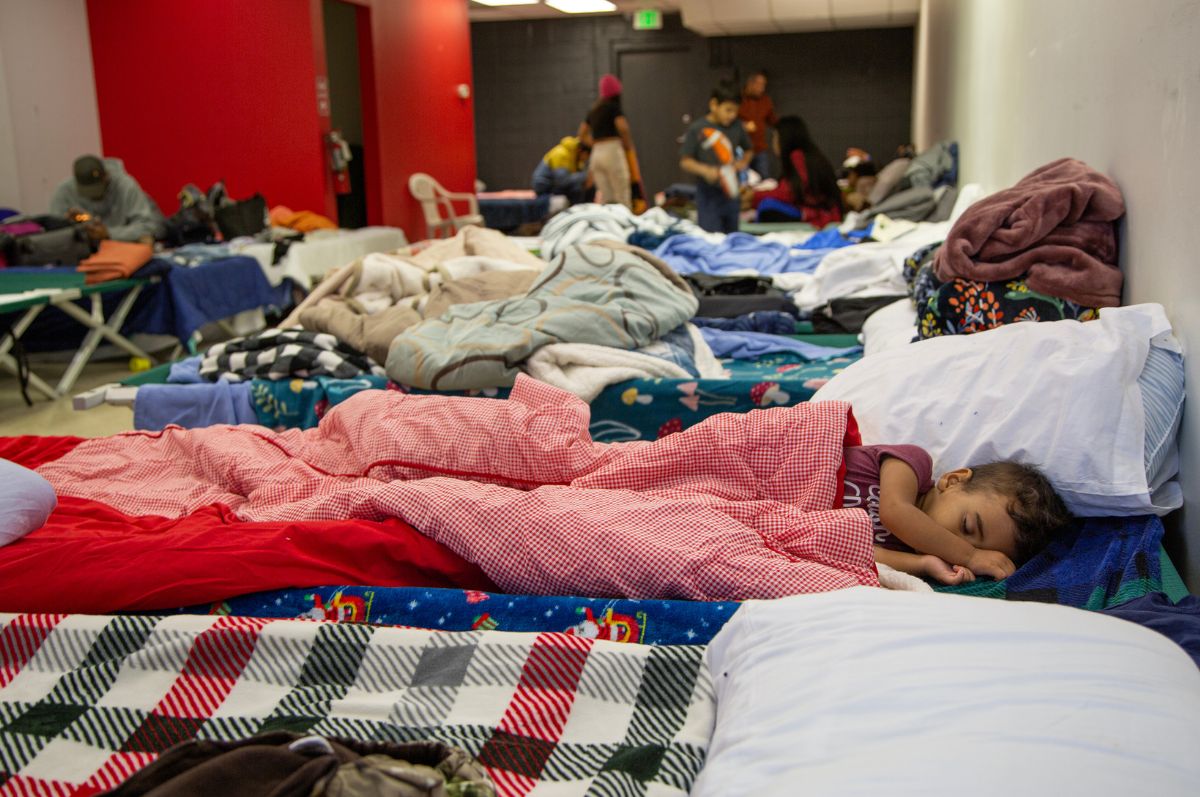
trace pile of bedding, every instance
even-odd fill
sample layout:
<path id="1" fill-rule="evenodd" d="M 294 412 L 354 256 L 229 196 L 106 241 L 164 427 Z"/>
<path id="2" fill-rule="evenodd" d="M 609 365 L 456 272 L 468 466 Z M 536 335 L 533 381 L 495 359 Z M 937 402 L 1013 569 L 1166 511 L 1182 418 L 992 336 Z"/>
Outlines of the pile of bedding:
<path id="1" fill-rule="evenodd" d="M 972 334 L 1012 323 L 1033 321 L 1090 320 L 1097 316 L 1097 309 L 1065 299 L 1033 291 L 1024 277 L 995 282 L 955 279 L 943 282 L 936 277 L 934 261 L 941 244 L 934 244 L 915 253 L 905 263 L 905 276 L 909 283 L 912 301 L 916 309 L 916 339 L 921 340 L 944 335 Z"/>
<path id="2" fill-rule="evenodd" d="M 524 295 L 510 299 L 454 306 L 403 331 L 392 340 L 387 359 L 387 374 L 398 383 L 429 389 L 465 389 L 512 385 L 522 363 L 541 349 L 552 344 L 589 344 L 621 350 L 637 349 L 656 341 L 694 316 L 697 302 L 679 278 L 666 266 L 640 249 L 610 242 L 572 246 L 557 256 Z"/>
<path id="3" fill-rule="evenodd" d="M 665 240 L 675 235 L 686 234 L 717 241 L 722 239 L 724 235 L 707 233 L 692 221 L 672 216 L 661 208 L 653 208 L 638 216 L 623 205 L 613 204 L 602 205 L 589 203 L 574 206 L 554 216 L 542 229 L 540 250 L 543 258 L 549 262 L 572 246 L 604 240 L 623 242 L 652 250 Z"/>
<path id="4" fill-rule="evenodd" d="M 1117 265 L 1116 225 L 1125 210 L 1121 191 L 1112 180 L 1078 160 L 1063 158 L 1039 167 L 1010 188 L 975 203 L 955 223 L 941 248 L 918 257 L 913 278 L 913 293 L 920 316 L 919 338 L 948 334 L 970 334 L 1014 322 L 1091 318 L 1096 309 L 1120 305 L 1123 276 Z"/>
<path id="5" fill-rule="evenodd" d="M 682 280 L 665 264 L 642 249 L 611 241 L 569 247 L 549 266 L 495 231 L 472 227 L 414 254 L 372 254 L 339 270 L 285 320 L 283 328 L 212 347 L 200 366 L 200 375 L 210 380 L 321 378 L 358 379 L 385 375 L 410 389 L 453 390 L 495 389 L 510 386 L 520 370 L 590 400 L 607 386 L 632 379 L 721 379 L 727 376 L 701 335 L 685 323 L 696 313 L 697 301 Z"/>

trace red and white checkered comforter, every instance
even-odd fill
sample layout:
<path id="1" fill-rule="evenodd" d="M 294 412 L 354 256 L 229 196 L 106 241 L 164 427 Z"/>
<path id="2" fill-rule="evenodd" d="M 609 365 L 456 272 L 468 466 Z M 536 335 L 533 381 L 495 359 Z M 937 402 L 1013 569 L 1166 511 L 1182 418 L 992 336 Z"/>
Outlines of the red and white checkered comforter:
<path id="1" fill-rule="evenodd" d="M 176 517 L 212 504 L 226 505 L 244 520 L 279 521 L 400 518 L 477 564 L 502 588 L 509 592 L 719 600 L 759 598 L 877 584 L 869 520 L 861 510 L 835 509 L 850 406 L 832 402 L 717 416 L 659 441 L 607 445 L 593 442 L 588 433 L 589 406 L 569 394 L 522 376 L 507 400 L 408 395 L 381 391 L 365 391 L 333 409 L 317 429 L 276 432 L 249 426 L 124 434 L 85 442 L 63 457 L 38 469 L 61 494 L 102 501 L 127 514 Z"/>

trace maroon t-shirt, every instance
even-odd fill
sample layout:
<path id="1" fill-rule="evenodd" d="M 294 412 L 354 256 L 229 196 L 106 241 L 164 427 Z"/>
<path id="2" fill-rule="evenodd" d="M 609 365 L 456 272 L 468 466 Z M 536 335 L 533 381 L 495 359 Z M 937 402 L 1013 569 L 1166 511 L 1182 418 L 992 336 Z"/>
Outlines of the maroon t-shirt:
<path id="1" fill-rule="evenodd" d="M 915 445 L 870 445 L 844 448 L 845 471 L 843 508 L 863 508 L 869 513 L 874 529 L 874 544 L 893 550 L 913 552 L 912 548 L 908 546 L 884 528 L 879 518 L 880 471 L 882 460 L 886 457 L 894 457 L 906 463 L 916 474 L 919 496 L 933 487 L 932 459 L 926 451 Z"/>

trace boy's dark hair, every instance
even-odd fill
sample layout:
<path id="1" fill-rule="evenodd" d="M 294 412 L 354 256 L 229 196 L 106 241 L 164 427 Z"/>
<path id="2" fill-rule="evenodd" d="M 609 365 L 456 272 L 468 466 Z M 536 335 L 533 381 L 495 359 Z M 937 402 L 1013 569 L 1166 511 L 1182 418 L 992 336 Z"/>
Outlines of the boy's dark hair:
<path id="1" fill-rule="evenodd" d="M 1018 562 L 1026 562 L 1047 545 L 1056 533 L 1070 524 L 1073 518 L 1047 478 L 1035 467 L 1013 461 L 1000 461 L 972 467 L 972 476 L 963 486 L 969 492 L 986 490 L 1009 499 L 1007 509 L 1017 528 L 1016 542 Z"/>
<path id="2" fill-rule="evenodd" d="M 734 84 L 728 81 L 722 81 L 713 88 L 711 95 L 711 99 L 716 101 L 718 104 L 726 102 L 740 103 L 741 99 L 741 93 Z"/>

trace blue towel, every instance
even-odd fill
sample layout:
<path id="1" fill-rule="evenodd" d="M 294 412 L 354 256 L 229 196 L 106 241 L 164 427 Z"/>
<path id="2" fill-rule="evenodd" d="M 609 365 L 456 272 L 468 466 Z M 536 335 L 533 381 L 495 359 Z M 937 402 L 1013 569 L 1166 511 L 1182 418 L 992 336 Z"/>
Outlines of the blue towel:
<path id="1" fill-rule="evenodd" d="M 802 220 L 802 211 L 795 204 L 771 197 L 766 197 L 760 201 L 755 218 L 758 221 L 762 221 L 764 213 L 773 212 L 778 215 L 798 222 Z"/>
<path id="2" fill-rule="evenodd" d="M 819 360 L 861 352 L 863 348 L 859 346 L 839 348 L 826 347 L 788 337 L 764 333 L 722 330 L 709 327 L 700 327 L 701 333 L 712 349 L 715 356 L 746 360 L 754 360 L 769 354 L 784 353 L 793 353 L 810 361 Z"/>
<path id="3" fill-rule="evenodd" d="M 175 424 L 188 428 L 198 428 L 221 424 L 256 424 L 258 420 L 251 398 L 251 386 L 249 382 L 239 383 L 218 382 L 202 384 L 150 384 L 139 387 L 134 407 L 134 428 L 141 430 L 158 431 L 170 424 Z"/>
<path id="4" fill-rule="evenodd" d="M 831 225 L 811 236 L 803 242 L 793 245 L 793 249 L 835 249 L 863 242 L 870 234 L 873 227 L 873 223 L 866 228 L 852 231 L 843 235 L 835 225 Z"/>
<path id="5" fill-rule="evenodd" d="M 654 252 L 680 274 L 702 273 L 720 275 L 746 270 L 764 274 L 782 273 L 793 270 L 788 247 L 782 244 L 764 241 L 760 238 L 749 234 L 735 232 L 730 234 L 719 244 L 710 243 L 704 239 L 693 235 L 678 235 L 667 238 Z"/>
<path id="6" fill-rule="evenodd" d="M 796 318 L 787 312 L 769 311 L 757 311 L 729 318 L 719 318 L 697 317 L 692 319 L 691 323 L 698 327 L 708 327 L 723 330 L 756 332 L 780 335 L 794 335 L 796 328 Z"/>
<path id="7" fill-rule="evenodd" d="M 172 364 L 167 379 L 167 383 L 174 384 L 209 384 L 209 380 L 202 378 L 198 372 L 203 358 L 202 355 L 196 355 Z"/>
<path id="8" fill-rule="evenodd" d="M 1162 520 L 1154 516 L 1136 516 L 1124 518 L 1087 518 L 1077 529 L 1064 533 L 1044 550 L 1019 568 L 1013 576 L 1001 581 L 981 580 L 957 587 L 939 586 L 936 590 L 981 596 L 1056 603 L 1094 610 L 1112 607 L 1163 588 L 1159 555 L 1163 534 Z"/>

